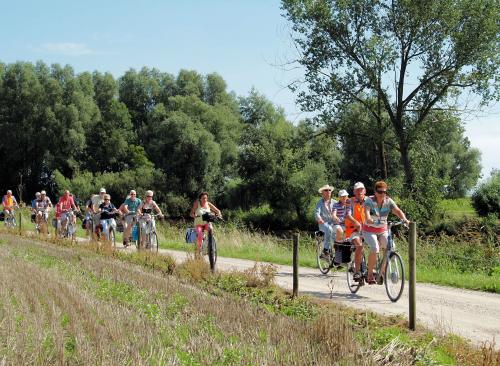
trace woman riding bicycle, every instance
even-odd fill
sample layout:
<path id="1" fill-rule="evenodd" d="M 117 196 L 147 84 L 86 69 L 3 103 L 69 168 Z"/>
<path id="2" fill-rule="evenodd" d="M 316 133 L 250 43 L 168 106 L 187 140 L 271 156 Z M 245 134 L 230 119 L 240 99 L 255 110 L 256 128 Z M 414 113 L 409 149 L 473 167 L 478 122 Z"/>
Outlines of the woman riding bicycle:
<path id="1" fill-rule="evenodd" d="M 99 208 L 98 213 L 101 215 L 99 220 L 100 224 L 96 229 L 98 237 L 100 236 L 100 232 L 101 230 L 107 240 L 110 240 L 109 235 L 110 227 L 116 230 L 116 223 L 115 219 L 116 215 L 119 215 L 120 211 L 111 203 L 110 198 L 111 198 L 109 194 L 104 194 L 103 199 L 103 203 L 100 204 L 98 208 Z"/>
<path id="2" fill-rule="evenodd" d="M 397 216 L 408 225 L 409 222 L 404 213 L 391 198 L 387 196 L 388 185 L 383 181 L 377 181 L 374 188 L 375 192 L 375 196 L 366 197 L 364 205 L 365 209 L 365 223 L 363 226 L 363 237 L 365 241 L 370 247 L 370 253 L 368 259 L 368 275 L 367 282 L 370 284 L 381 283 L 383 278 L 383 273 L 379 273 L 376 281 L 373 276 L 373 271 L 380 248 L 386 250 L 388 239 L 388 234 L 387 219 L 390 212 Z M 382 264 L 381 268 L 385 268 Z"/>
<path id="3" fill-rule="evenodd" d="M 153 212 L 156 212 L 160 218 L 163 217 L 162 211 L 153 199 L 154 192 L 151 190 L 146 191 L 146 196 L 144 201 L 142 201 L 137 210 L 138 219 L 141 228 L 141 232 L 146 232 L 147 223 L 151 223 L 153 232 L 156 232 L 156 229 L 154 217 L 152 216 Z M 141 241 L 143 245 L 146 238 L 146 235 L 141 235 Z"/>
<path id="4" fill-rule="evenodd" d="M 203 230 L 208 231 L 211 227 L 211 223 L 204 221 L 202 217 L 204 213 L 209 213 L 213 211 L 217 216 L 222 217 L 221 211 L 214 205 L 208 201 L 208 192 L 203 192 L 199 194 L 198 199 L 194 202 L 192 207 L 190 217 L 194 218 L 194 222 L 197 233 L 197 254 L 201 253 L 202 244 L 203 238 Z"/>

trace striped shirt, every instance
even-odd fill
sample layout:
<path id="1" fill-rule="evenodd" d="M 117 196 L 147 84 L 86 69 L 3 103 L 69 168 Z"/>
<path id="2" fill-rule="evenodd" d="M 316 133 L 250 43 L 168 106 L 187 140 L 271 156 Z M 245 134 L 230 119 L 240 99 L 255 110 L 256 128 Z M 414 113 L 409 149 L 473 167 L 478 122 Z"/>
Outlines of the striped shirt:
<path id="1" fill-rule="evenodd" d="M 346 216 L 350 215 L 351 213 L 351 206 L 348 200 L 344 205 L 341 201 L 337 202 L 333 205 L 333 213 L 337 216 L 339 220 L 339 224 L 344 225 Z"/>

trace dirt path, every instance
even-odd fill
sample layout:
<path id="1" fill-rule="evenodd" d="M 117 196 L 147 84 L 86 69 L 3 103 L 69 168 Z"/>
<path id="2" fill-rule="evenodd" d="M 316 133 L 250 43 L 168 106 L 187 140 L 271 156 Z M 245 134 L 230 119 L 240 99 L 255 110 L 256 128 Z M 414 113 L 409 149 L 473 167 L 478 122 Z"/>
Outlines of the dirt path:
<path id="1" fill-rule="evenodd" d="M 500 295 L 489 293 L 459 289 L 428 284 L 417 284 L 417 321 L 422 324 L 439 332 L 453 332 L 471 340 L 476 344 L 496 338 L 496 348 L 500 350 Z M 403 295 L 397 303 L 392 303 L 387 297 L 384 286 L 366 285 L 359 290 L 357 294 L 351 294 L 347 288 L 345 272 L 338 272 L 321 275 L 318 270 L 301 267 L 299 271 L 299 289 L 300 293 L 332 300 L 358 309 L 369 310 L 382 314 L 391 315 L 401 315 L 407 317 L 409 305 L 408 300 L 408 290 L 406 286 Z M 217 268 L 221 270 L 229 270 L 233 269 L 242 270 L 253 267 L 256 262 L 247 260 L 218 257 Z M 276 278 L 277 284 L 288 289 L 292 289 L 292 266 L 277 265 L 278 271 Z M 161 253 L 170 254 L 177 260 L 182 261 L 188 256 L 185 252 L 161 249 Z"/>

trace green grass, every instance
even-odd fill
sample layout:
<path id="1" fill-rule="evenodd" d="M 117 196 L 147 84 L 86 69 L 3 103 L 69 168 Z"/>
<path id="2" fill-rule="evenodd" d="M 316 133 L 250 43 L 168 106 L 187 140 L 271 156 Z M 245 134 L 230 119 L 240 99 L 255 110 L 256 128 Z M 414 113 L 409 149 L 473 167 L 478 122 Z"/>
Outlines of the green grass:
<path id="1" fill-rule="evenodd" d="M 469 217 L 477 217 L 477 214 L 472 206 L 472 202 L 470 197 L 464 197 L 466 198 L 450 199 L 445 199 L 439 202 L 438 209 L 443 212 L 447 216 L 453 218 L 459 218 L 464 216 Z"/>

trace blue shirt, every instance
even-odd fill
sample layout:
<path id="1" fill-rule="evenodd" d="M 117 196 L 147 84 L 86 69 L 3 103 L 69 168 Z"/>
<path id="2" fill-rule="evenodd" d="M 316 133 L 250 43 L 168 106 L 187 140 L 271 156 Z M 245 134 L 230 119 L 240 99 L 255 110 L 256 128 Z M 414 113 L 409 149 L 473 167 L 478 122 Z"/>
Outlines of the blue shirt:
<path id="1" fill-rule="evenodd" d="M 128 209 L 131 213 L 135 213 L 137 210 L 137 209 L 141 203 L 141 200 L 138 198 L 134 199 L 136 200 L 130 200 L 132 199 L 128 198 L 124 201 L 123 205 L 126 205 Z"/>
<path id="2" fill-rule="evenodd" d="M 334 203 L 335 205 L 336 201 L 332 199 L 330 201 L 327 205 L 323 198 L 317 203 L 315 211 L 315 219 L 317 222 L 320 218 L 325 222 L 332 223 L 333 221 L 332 215 L 333 211 Z"/>

